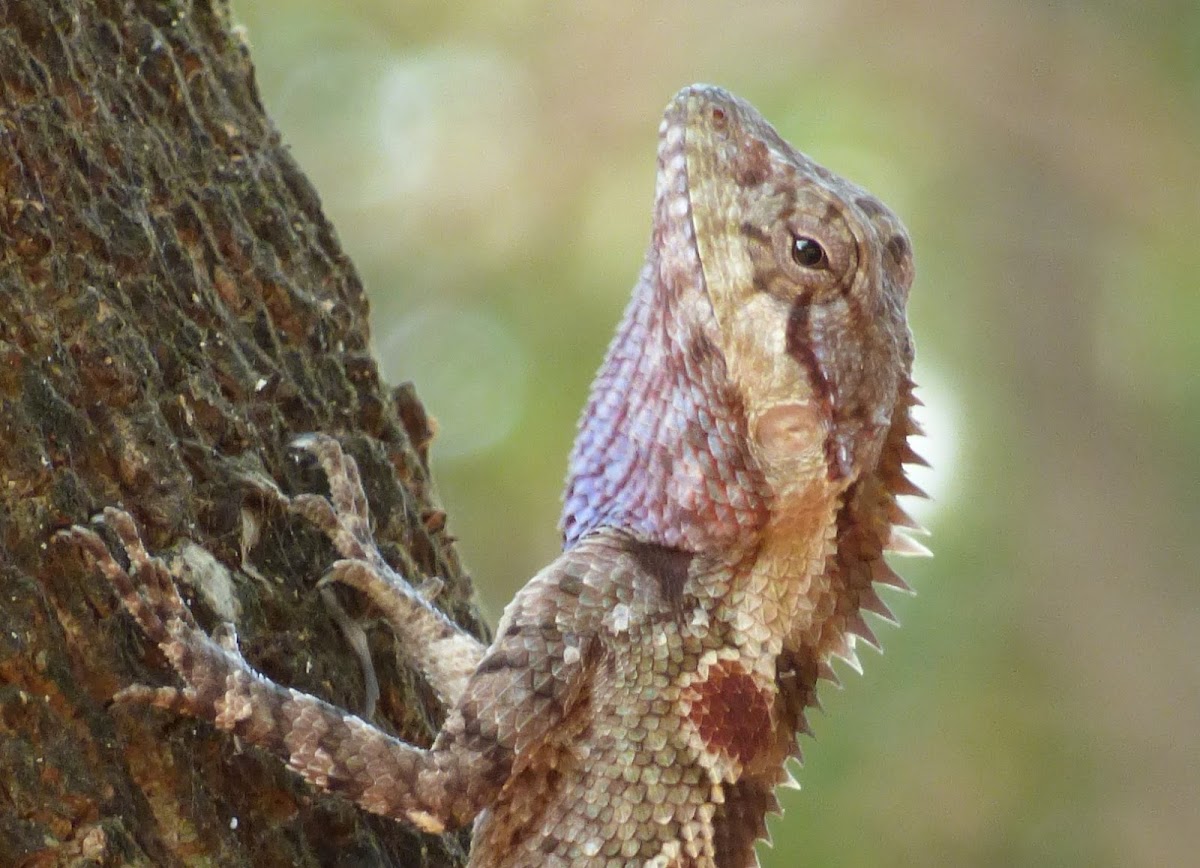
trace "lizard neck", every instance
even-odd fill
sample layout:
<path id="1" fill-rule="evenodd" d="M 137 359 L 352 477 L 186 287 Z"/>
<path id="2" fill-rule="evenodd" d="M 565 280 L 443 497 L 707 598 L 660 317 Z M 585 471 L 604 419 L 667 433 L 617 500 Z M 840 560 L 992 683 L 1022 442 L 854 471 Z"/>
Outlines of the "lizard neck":
<path id="1" fill-rule="evenodd" d="M 774 658 L 781 650 L 788 635 L 799 629 L 805 630 L 829 616 L 830 561 L 837 548 L 837 515 L 842 503 L 838 487 L 821 483 L 808 490 L 807 504 L 794 503 L 792 508 L 775 513 L 759 537 L 753 557 L 744 561 L 742 567 L 733 571 L 733 580 L 722 600 L 717 615 L 718 619 L 729 621 L 750 613 L 755 628 L 736 631 L 738 635 L 756 648 L 752 655 L 768 665 L 769 673 L 774 674 Z"/>
<path id="2" fill-rule="evenodd" d="M 753 539 L 769 519 L 769 490 L 747 446 L 746 419 L 740 395 L 729 382 L 715 336 L 715 324 L 693 238 L 666 238 L 657 219 L 654 239 L 633 297 L 594 383 L 571 457 L 561 525 L 567 549 L 591 531 L 605 527 L 628 533 L 637 540 L 696 553 L 723 551 Z"/>

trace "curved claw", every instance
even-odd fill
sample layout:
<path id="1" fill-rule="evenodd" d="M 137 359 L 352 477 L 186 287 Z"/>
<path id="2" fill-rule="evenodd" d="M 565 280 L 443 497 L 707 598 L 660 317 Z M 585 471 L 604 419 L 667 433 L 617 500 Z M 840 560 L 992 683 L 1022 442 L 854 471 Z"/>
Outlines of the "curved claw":
<path id="1" fill-rule="evenodd" d="M 349 514 L 366 522 L 369 517 L 369 511 L 357 464 L 354 459 L 343 451 L 339 442 L 329 435 L 318 433 L 309 433 L 294 438 L 289 445 L 307 452 L 315 458 L 327 477 L 330 487 L 330 497 L 337 511 Z"/>
<path id="2" fill-rule="evenodd" d="M 325 498 L 319 495 L 308 493 L 293 496 L 288 505 L 289 511 L 303 518 L 327 535 L 332 536 L 339 528 L 338 518 L 330 502 Z"/>
<path id="3" fill-rule="evenodd" d="M 95 531 L 78 525 L 61 532 L 56 536 L 76 544 L 89 556 L 120 598 L 123 604 L 149 638 L 160 644 L 170 639 L 172 622 L 178 622 L 191 629 L 198 629 L 192 614 L 179 596 L 167 567 L 161 560 L 148 554 L 132 517 L 124 511 L 110 507 L 104 510 L 103 523 L 114 531 L 130 562 L 129 572 L 116 560 L 108 546 Z"/>

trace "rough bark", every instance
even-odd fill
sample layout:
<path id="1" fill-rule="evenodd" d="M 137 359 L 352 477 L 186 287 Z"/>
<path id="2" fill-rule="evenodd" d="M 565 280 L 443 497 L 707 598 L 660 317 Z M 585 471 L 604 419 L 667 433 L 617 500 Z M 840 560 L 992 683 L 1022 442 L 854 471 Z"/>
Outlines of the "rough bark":
<path id="1" fill-rule="evenodd" d="M 285 445 L 296 433 L 319 429 L 337 435 L 360 463 L 385 551 L 409 574 L 448 577 L 442 600 L 457 619 L 481 630 L 437 506 L 424 458 L 430 430 L 410 389 L 387 392 L 368 349 L 367 307 L 358 277 L 321 212 L 316 194 L 286 152 L 259 102 L 249 57 L 219 0 L 0 0 L 0 865 L 453 865 L 464 860 L 464 839 L 424 837 L 299 784 L 278 762 L 204 725 L 149 709 L 107 705 L 114 691 L 132 682 L 162 684 L 172 677 L 160 654 L 139 635 L 102 579 L 52 534 L 115 503 L 134 512 L 153 551 L 195 559 L 191 540 L 216 556 L 182 585 L 200 621 L 210 627 L 233 614 L 246 656 L 270 676 L 350 708 L 363 707 L 362 669 L 314 586 L 333 554 L 325 541 L 254 494 L 266 479 L 299 487 Z M 374 721 L 411 741 L 426 743 L 442 711 L 427 688 L 397 664 L 387 631 L 372 627 L 369 633 L 383 693 Z"/>

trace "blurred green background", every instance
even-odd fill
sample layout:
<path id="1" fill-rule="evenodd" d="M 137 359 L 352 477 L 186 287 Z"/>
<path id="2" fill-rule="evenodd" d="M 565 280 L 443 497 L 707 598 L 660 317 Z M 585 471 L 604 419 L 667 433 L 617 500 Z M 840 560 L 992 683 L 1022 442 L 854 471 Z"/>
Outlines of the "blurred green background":
<path id="1" fill-rule="evenodd" d="M 624 7 L 606 1 L 413 3 L 390 0 L 235 0 L 234 15 L 246 28 L 266 105 L 318 190 L 372 296 L 375 343 L 391 381 L 414 380 L 441 428 L 432 454 L 452 527 L 493 621 L 516 588 L 556 554 L 559 493 L 578 411 L 638 270 L 648 235 L 658 115 L 676 89 L 695 80 L 719 83 L 752 101 L 798 147 L 881 196 L 906 220 L 915 240 L 919 271 L 910 309 L 931 436 L 919 446 L 937 465 L 924 482 L 937 499 L 917 508 L 934 532 L 935 559 L 900 564 L 919 594 L 890 598 L 905 627 L 880 629 L 887 655 L 864 651 L 865 676 L 826 690 L 798 792 L 789 792 L 765 866 L 1185 866 L 1200 860 L 1200 184 L 1200 3 L 670 2 Z"/>

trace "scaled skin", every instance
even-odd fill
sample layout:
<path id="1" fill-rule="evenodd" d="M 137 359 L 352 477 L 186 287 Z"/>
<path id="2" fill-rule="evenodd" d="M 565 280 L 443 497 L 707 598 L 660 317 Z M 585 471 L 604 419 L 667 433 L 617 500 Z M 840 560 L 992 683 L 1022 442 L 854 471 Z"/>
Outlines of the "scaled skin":
<path id="1" fill-rule="evenodd" d="M 242 659 L 230 637 L 211 639 L 196 627 L 162 565 L 143 551 L 130 517 L 111 509 L 106 516 L 130 554 L 133 576 L 120 567 L 93 533 L 76 527 L 67 534 L 89 552 L 185 682 L 184 689 L 131 687 L 118 696 L 201 717 L 279 755 L 306 780 L 431 833 L 476 821 L 471 866 L 751 866 L 789 756 L 831 654 L 852 658 L 855 634 L 874 640 L 860 612 L 888 614 L 871 583 L 903 584 L 882 559 L 896 524 L 909 524 L 894 496 L 914 492 L 900 465 L 919 460 L 909 449 L 912 346 L 903 311 L 913 274 L 910 241 L 896 218 L 879 201 L 796 152 L 748 104 L 719 89 L 695 85 L 676 95 L 663 116 L 652 237 L 642 274 L 583 414 L 564 501 L 564 552 L 513 598 L 488 649 L 459 631 L 386 564 L 374 545 L 356 468 L 331 438 L 315 435 L 298 444 L 320 461 L 330 479 L 330 500 L 303 494 L 288 503 L 327 532 L 342 556 L 329 575 L 366 593 L 391 621 L 400 642 L 452 709 L 432 749 L 418 749 L 333 706 L 266 680 Z"/>

